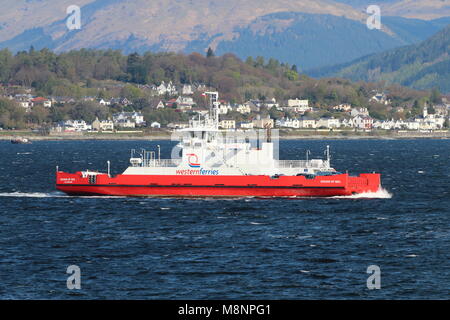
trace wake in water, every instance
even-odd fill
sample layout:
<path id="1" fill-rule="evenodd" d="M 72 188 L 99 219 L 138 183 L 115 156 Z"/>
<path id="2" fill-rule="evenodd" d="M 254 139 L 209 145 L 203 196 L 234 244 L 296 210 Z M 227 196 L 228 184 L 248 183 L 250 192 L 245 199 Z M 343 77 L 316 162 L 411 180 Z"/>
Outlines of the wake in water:
<path id="1" fill-rule="evenodd" d="M 379 190 L 375 192 L 371 192 L 363 193 L 347 196 L 338 196 L 332 197 L 330 198 L 337 199 L 391 199 L 393 195 L 386 190 L 387 189 L 381 188 Z"/>
<path id="2" fill-rule="evenodd" d="M 13 192 L 9 193 L 0 193 L 0 197 L 19 197 L 38 198 L 54 198 L 67 197 L 67 196 L 61 193 L 56 192 L 52 193 L 31 192 L 30 192 Z"/>
<path id="3" fill-rule="evenodd" d="M 17 197 L 40 198 L 105 198 L 103 199 L 112 198 L 127 198 L 122 196 L 69 196 L 63 193 L 59 192 L 44 193 L 40 192 L 11 192 L 9 193 L 0 193 L 0 197 Z M 335 199 L 391 199 L 393 195 L 385 189 L 381 188 L 376 192 L 371 192 L 358 194 L 347 196 L 334 196 L 328 198 Z M 159 199 L 164 199 L 168 200 L 172 199 L 176 199 L 212 201 L 223 200 L 232 201 L 241 200 L 250 201 L 253 199 L 278 199 L 275 197 L 237 197 L 217 198 L 205 197 L 207 198 L 199 197 L 191 197 L 185 198 L 181 197 L 169 198 L 164 197 Z M 314 197 L 287 197 L 293 199 L 314 199 Z M 154 199 L 160 197 L 144 197 L 142 198 Z M 287 199 L 285 198 L 277 198 L 280 199 Z"/>
<path id="4" fill-rule="evenodd" d="M 22 197 L 33 198 L 98 198 L 102 199 L 111 198 L 124 198 L 126 197 L 112 196 L 70 196 L 63 193 L 57 192 L 48 193 L 34 192 L 13 192 L 9 193 L 0 193 L 0 197 L 14 197 L 18 198 Z"/>

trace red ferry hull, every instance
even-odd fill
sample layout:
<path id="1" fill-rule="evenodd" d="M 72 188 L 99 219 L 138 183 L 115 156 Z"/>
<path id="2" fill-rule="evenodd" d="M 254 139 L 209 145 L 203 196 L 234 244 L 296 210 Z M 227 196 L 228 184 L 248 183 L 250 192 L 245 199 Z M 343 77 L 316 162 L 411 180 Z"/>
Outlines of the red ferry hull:
<path id="1" fill-rule="evenodd" d="M 56 183 L 57 189 L 69 195 L 82 195 L 91 196 L 95 195 L 110 196 L 157 197 L 295 197 L 319 197 L 342 196 L 378 191 L 380 187 L 380 174 L 375 173 L 369 174 L 362 174 L 356 177 L 343 174 L 328 176 L 319 176 L 309 179 L 304 176 L 284 176 L 274 177 L 262 175 L 258 176 L 205 176 L 151 175 L 118 175 L 110 178 L 107 174 L 98 174 L 94 182 L 87 177 L 83 177 L 81 172 L 72 173 L 57 172 Z"/>

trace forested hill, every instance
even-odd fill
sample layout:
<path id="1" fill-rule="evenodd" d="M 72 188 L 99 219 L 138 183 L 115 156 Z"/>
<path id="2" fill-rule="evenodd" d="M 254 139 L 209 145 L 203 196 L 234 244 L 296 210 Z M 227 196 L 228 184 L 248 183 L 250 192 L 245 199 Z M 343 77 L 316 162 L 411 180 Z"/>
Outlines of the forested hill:
<path id="1" fill-rule="evenodd" d="M 428 39 L 416 45 L 412 45 L 387 51 L 382 53 L 369 56 L 344 65 L 320 70 L 311 74 L 322 76 L 337 76 L 347 78 L 353 80 L 376 81 L 385 80 L 389 83 L 395 83 L 419 89 L 439 88 L 443 92 L 450 92 L 450 24 L 447 27 Z"/>
<path id="2" fill-rule="evenodd" d="M 218 89 L 225 98 L 241 101 L 244 97 L 244 90 L 253 90 L 257 88 L 269 91 L 280 90 L 288 91 L 293 88 L 295 83 L 300 78 L 295 65 L 284 64 L 274 59 L 265 61 L 263 57 L 251 58 L 244 62 L 232 54 L 228 54 L 218 57 L 213 56 L 208 57 L 195 53 L 189 55 L 170 53 L 147 53 L 143 55 L 136 54 L 124 55 L 119 51 L 109 50 L 88 50 L 84 49 L 57 54 L 47 49 L 37 51 L 32 48 L 28 51 L 23 51 L 14 55 L 6 49 L 0 51 L 0 82 L 4 84 L 13 84 L 34 88 L 43 95 L 64 96 L 78 96 L 80 89 L 91 86 L 94 81 L 110 80 L 138 84 L 158 84 L 163 81 L 184 84 L 201 83 Z"/>
<path id="3" fill-rule="evenodd" d="M 4 85 L 17 85 L 23 87 L 32 87 L 35 94 L 44 96 L 82 98 L 87 96 L 94 97 L 125 97 L 145 105 L 153 97 L 151 91 L 137 85 L 141 84 L 158 85 L 163 81 L 167 82 L 171 81 L 175 84 L 204 84 L 219 91 L 222 98 L 231 102 L 242 103 L 251 99 L 265 100 L 275 98 L 279 101 L 284 101 L 290 98 L 307 98 L 314 107 L 323 108 L 347 102 L 352 105 L 377 109 L 376 113 L 387 113 L 386 105 L 372 105 L 368 102 L 375 92 L 388 92 L 393 106 L 409 107 L 417 100 L 430 95 L 430 92 L 420 92 L 397 86 L 387 86 L 382 83 L 353 82 L 338 78 L 315 79 L 299 73 L 296 66 L 280 62 L 274 58 L 266 60 L 262 57 L 248 58 L 244 62 L 231 53 L 216 57 L 211 50 L 209 56 L 198 54 L 153 53 L 124 55 L 119 51 L 88 50 L 84 49 L 57 54 L 47 49 L 37 51 L 32 48 L 28 51 L 23 51 L 14 55 L 8 50 L 0 50 L 0 82 Z"/>

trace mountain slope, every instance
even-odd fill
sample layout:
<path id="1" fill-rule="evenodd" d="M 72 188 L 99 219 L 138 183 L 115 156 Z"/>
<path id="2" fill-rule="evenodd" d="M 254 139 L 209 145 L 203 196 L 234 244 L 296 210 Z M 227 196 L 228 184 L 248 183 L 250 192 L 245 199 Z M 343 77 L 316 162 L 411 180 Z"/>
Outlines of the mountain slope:
<path id="1" fill-rule="evenodd" d="M 384 15 L 397 16 L 401 16 L 407 18 L 414 18 L 430 20 L 450 16 L 450 0 L 402 0 L 387 5 L 382 7 L 382 11 Z"/>
<path id="2" fill-rule="evenodd" d="M 141 40 L 148 45 L 162 42 L 162 48 L 168 50 L 181 50 L 186 42 L 197 39 L 199 35 L 204 34 L 211 36 L 220 33 L 224 39 L 231 38 L 233 29 L 248 24 L 256 18 L 267 14 L 284 11 L 290 11 L 320 14 L 331 14 L 361 21 L 365 18 L 362 13 L 346 5 L 327 0 L 288 0 L 266 1 L 262 3 L 258 0 L 184 0 L 162 0 L 158 1 L 138 0 L 86 0 L 78 1 L 82 15 L 82 29 L 78 32 L 68 32 L 65 26 L 66 8 L 74 1 L 62 0 L 2 0 L 7 2 L 0 16 L 1 25 L 0 36 L 0 42 L 10 40 L 25 31 L 37 28 L 43 28 L 43 32 L 52 37 L 56 49 L 64 50 L 82 47 L 96 47 L 119 41 L 125 41 L 131 36 Z"/>
<path id="3" fill-rule="evenodd" d="M 441 23 L 395 17 L 382 17 L 383 30 L 369 30 L 366 26 L 367 15 L 363 9 L 370 0 L 279 0 L 275 1 L 259 0 L 167 0 L 150 1 L 146 0 L 77 0 L 76 4 L 81 7 L 82 30 L 69 31 L 66 26 L 66 8 L 75 2 L 71 0 L 2 0 L 2 9 L 0 13 L 0 48 L 8 48 L 13 52 L 28 50 L 32 45 L 36 50 L 46 47 L 58 52 L 82 48 L 119 49 L 127 53 L 148 51 L 203 52 L 210 46 L 219 53 L 234 52 L 242 58 L 261 55 L 296 64 L 304 70 L 347 62 L 362 56 L 421 41 L 441 28 Z M 381 0 L 382 5 L 395 4 L 401 0 Z"/>
<path id="4" fill-rule="evenodd" d="M 321 76 L 328 76 L 332 75 L 347 78 L 353 80 L 377 81 L 384 80 L 390 83 L 397 83 L 419 89 L 426 89 L 437 87 L 444 92 L 450 92 L 450 24 L 447 27 L 430 38 L 418 44 L 395 49 L 381 53 L 362 58 L 348 64 L 331 68 L 325 72 L 322 72 Z"/>

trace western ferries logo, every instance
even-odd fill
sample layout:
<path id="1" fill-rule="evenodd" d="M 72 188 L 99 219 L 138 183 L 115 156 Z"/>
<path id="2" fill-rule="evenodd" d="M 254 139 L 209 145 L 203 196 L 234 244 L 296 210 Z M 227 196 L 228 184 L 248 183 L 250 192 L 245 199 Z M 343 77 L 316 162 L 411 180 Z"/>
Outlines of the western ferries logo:
<path id="1" fill-rule="evenodd" d="M 194 169 L 176 170 L 176 174 L 179 175 L 219 175 L 219 170 L 213 170 L 205 169 L 201 168 L 198 157 L 196 154 L 187 154 L 187 160 L 189 167 L 190 167 Z"/>
<path id="2" fill-rule="evenodd" d="M 187 154 L 188 158 L 188 165 L 192 168 L 200 168 L 200 165 L 198 160 L 198 156 L 195 154 Z"/>

